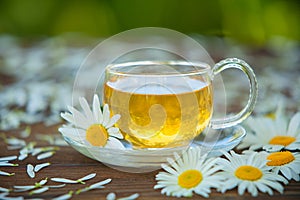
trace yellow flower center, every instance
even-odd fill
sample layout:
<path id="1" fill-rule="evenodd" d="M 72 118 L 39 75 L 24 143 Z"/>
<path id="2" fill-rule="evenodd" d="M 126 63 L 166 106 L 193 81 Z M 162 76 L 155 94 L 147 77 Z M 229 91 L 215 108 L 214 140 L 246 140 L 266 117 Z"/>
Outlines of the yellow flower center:
<path id="1" fill-rule="evenodd" d="M 296 139 L 295 137 L 287 136 L 276 136 L 272 138 L 269 142 L 269 144 L 278 145 L 288 146 L 289 144 L 293 143 Z"/>
<path id="2" fill-rule="evenodd" d="M 265 117 L 269 118 L 273 120 L 277 119 L 276 118 L 276 114 L 274 112 L 270 112 L 270 113 L 265 114 Z"/>
<path id="3" fill-rule="evenodd" d="M 279 166 L 287 164 L 291 162 L 296 159 L 295 158 L 294 156 L 291 152 L 287 151 L 283 151 L 285 152 L 277 152 L 269 154 L 269 157 L 268 155 L 267 160 L 271 160 L 266 164 L 269 166 Z"/>
<path id="4" fill-rule="evenodd" d="M 183 188 L 188 188 L 186 189 L 192 188 L 198 185 L 202 180 L 203 179 L 202 174 L 200 171 L 191 169 L 193 170 L 187 170 L 179 175 L 178 180 L 178 185 L 182 187 Z"/>
<path id="5" fill-rule="evenodd" d="M 263 174 L 260 169 L 257 168 L 252 166 L 247 165 L 241 166 L 235 170 L 235 176 L 239 178 L 239 179 L 251 181 L 255 181 L 261 178 Z"/>
<path id="6" fill-rule="evenodd" d="M 86 131 L 86 138 L 88 142 L 94 146 L 100 146 L 102 147 L 106 145 L 108 137 L 108 135 L 107 131 L 102 125 L 98 124 L 92 124 Z"/>

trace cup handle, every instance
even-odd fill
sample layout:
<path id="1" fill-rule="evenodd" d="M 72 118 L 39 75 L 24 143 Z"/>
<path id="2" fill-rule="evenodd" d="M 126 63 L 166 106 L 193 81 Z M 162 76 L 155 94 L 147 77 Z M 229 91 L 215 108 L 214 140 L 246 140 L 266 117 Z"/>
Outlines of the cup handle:
<path id="1" fill-rule="evenodd" d="M 232 116 L 226 116 L 222 119 L 212 119 L 210 123 L 210 127 L 214 129 L 219 129 L 233 126 L 239 124 L 249 116 L 253 110 L 255 105 L 258 93 L 258 86 L 256 78 L 254 73 L 252 69 L 245 61 L 235 58 L 229 58 L 219 62 L 213 67 L 212 74 L 212 81 L 214 77 L 215 76 L 223 71 L 223 70 L 231 68 L 239 69 L 245 73 L 249 81 L 250 89 L 249 98 L 246 106 L 238 113 Z"/>

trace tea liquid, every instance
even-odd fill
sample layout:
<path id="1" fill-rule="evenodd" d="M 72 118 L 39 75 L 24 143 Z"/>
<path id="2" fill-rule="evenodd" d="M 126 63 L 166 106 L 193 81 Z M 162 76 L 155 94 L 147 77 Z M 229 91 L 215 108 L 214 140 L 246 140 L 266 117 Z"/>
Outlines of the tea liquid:
<path id="1" fill-rule="evenodd" d="M 104 86 L 104 103 L 109 104 L 112 115 L 120 113 L 121 117 L 117 124 L 121 131 L 124 135 L 126 140 L 130 141 L 135 148 L 157 148 L 178 146 L 187 144 L 189 141 L 202 132 L 209 123 L 212 113 L 212 89 L 210 84 L 205 83 L 200 80 L 188 78 L 184 80 L 164 80 L 160 83 L 153 83 L 145 79 L 137 79 L 133 77 L 126 77 L 115 81 L 107 82 Z"/>

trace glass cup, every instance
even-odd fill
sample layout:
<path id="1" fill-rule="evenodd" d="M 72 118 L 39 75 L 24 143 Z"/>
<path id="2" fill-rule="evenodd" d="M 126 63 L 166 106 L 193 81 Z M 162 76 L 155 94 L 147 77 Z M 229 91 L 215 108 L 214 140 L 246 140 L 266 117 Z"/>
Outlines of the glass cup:
<path id="1" fill-rule="evenodd" d="M 143 61 L 114 64 L 107 66 L 105 72 L 105 79 L 103 87 L 103 102 L 109 105 L 110 109 L 112 115 L 120 114 L 122 118 L 116 124 L 120 129 L 125 139 L 131 143 L 134 148 L 167 148 L 187 145 L 207 127 L 209 126 L 214 129 L 220 129 L 236 125 L 248 117 L 253 110 L 257 95 L 257 83 L 254 72 L 248 64 L 241 60 L 236 58 L 228 58 L 218 63 L 212 68 L 206 63 L 197 63 L 185 61 Z M 246 106 L 238 113 L 232 116 L 227 116 L 221 119 L 212 119 L 213 110 L 213 87 L 212 83 L 216 75 L 228 68 L 233 68 L 238 69 L 245 73 L 249 80 L 250 88 L 250 92 L 249 99 Z"/>

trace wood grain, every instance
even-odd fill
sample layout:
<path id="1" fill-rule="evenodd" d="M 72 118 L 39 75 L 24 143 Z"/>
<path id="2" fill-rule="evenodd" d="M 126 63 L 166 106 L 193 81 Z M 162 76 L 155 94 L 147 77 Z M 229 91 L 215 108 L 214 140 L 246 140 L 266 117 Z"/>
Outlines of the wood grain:
<path id="1" fill-rule="evenodd" d="M 96 177 L 86 182 L 86 184 L 68 184 L 62 188 L 53 188 L 46 192 L 41 194 L 31 195 L 27 192 L 19 193 L 12 192 L 9 196 L 22 196 L 26 199 L 35 198 L 50 199 L 60 195 L 86 187 L 86 186 L 108 178 L 112 178 L 112 182 L 106 185 L 104 189 L 100 189 L 94 190 L 77 195 L 73 195 L 72 199 L 105 199 L 106 195 L 111 192 L 116 193 L 117 197 L 121 197 L 128 196 L 134 193 L 140 193 L 139 199 L 178 199 L 165 196 L 160 194 L 160 190 L 154 190 L 153 188 L 156 183 L 155 176 L 160 170 L 141 174 L 121 172 L 106 166 L 99 162 L 88 158 L 82 155 L 70 147 L 60 147 L 56 154 L 50 158 L 38 161 L 35 157 L 30 156 L 26 159 L 22 161 L 15 160 L 11 163 L 18 163 L 19 167 L 1 167 L 0 170 L 16 173 L 12 177 L 0 176 L 0 187 L 11 188 L 15 185 L 31 185 L 45 178 L 62 177 L 72 179 L 77 179 L 91 173 L 97 173 Z M 286 187 L 283 196 L 275 191 L 273 197 L 265 194 L 259 193 L 258 199 L 299 199 L 300 195 L 300 182 L 291 181 Z M 248 193 L 242 196 L 238 196 L 236 188 L 223 194 L 217 192 L 213 189 L 209 199 L 257 199 L 250 196 Z M 50 127 L 46 127 L 41 124 L 32 125 L 32 134 L 26 141 L 36 141 L 36 134 L 58 134 L 56 126 Z M 50 166 L 43 169 L 37 173 L 35 178 L 31 179 L 26 172 L 26 165 L 30 163 L 33 164 L 43 163 L 50 162 Z M 0 156 L 18 155 L 18 150 L 7 150 L 7 146 L 2 139 L 0 142 Z M 12 131 L 3 133 L 8 136 L 17 136 L 18 131 Z M 38 141 L 38 146 L 52 146 L 44 142 Z M 47 185 L 58 185 L 58 183 L 48 180 Z M 191 199 L 201 199 L 201 196 L 195 195 Z"/>

